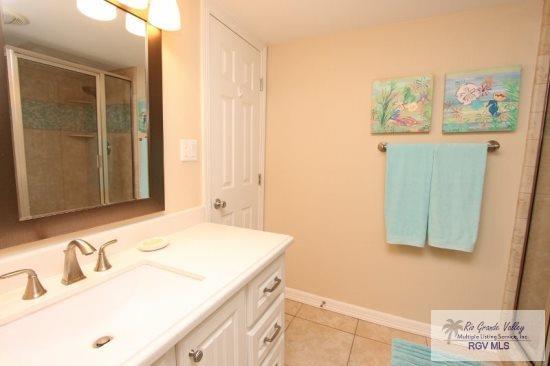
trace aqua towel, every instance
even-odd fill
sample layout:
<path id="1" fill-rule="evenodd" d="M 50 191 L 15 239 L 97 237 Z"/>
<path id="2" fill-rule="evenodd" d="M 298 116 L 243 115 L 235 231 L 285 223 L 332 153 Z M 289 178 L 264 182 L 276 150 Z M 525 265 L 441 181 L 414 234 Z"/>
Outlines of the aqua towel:
<path id="1" fill-rule="evenodd" d="M 428 218 L 430 186 L 432 172 L 434 144 L 387 144 L 385 200 L 385 213 L 386 235 L 387 242 L 391 244 L 403 244 L 420 247 L 424 246 L 426 241 Z"/>
<path id="2" fill-rule="evenodd" d="M 437 352 L 437 359 L 442 361 L 432 361 L 432 351 L 430 348 L 403 340 L 399 339 L 392 339 L 391 365 L 394 366 L 458 366 L 479 366 L 484 365 L 480 362 L 464 360 L 463 358 L 453 355 L 440 352 Z"/>
<path id="3" fill-rule="evenodd" d="M 433 170 L 431 184 L 428 230 L 429 245 L 442 248 L 470 252 L 474 249 L 477 238 L 482 198 L 486 164 L 487 148 L 487 143 L 459 143 L 455 144 L 442 144 L 437 146 L 434 152 Z"/>

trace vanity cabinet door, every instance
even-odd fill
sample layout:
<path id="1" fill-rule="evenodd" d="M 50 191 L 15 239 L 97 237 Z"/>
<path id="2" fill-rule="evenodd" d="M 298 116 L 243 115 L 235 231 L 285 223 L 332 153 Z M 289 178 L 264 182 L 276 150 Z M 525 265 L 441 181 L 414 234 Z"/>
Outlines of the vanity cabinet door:
<path id="1" fill-rule="evenodd" d="M 151 366 L 177 366 L 176 357 L 176 351 L 174 347 L 167 352 L 159 359 L 152 364 Z"/>
<path id="2" fill-rule="evenodd" d="M 240 366 L 245 365 L 246 359 L 245 349 L 246 345 L 245 312 L 245 300 L 244 293 L 241 292 L 215 312 L 214 314 L 195 329 L 176 346 L 177 360 L 177 366 Z"/>

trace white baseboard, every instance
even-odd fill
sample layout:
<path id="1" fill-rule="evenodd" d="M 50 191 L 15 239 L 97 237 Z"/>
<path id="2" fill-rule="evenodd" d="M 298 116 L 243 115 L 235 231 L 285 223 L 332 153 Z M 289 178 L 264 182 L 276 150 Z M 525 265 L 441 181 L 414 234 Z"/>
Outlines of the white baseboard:
<path id="1" fill-rule="evenodd" d="M 362 307 L 327 298 L 299 290 L 287 287 L 285 296 L 289 299 L 304 303 L 312 306 L 319 307 L 324 302 L 323 308 L 338 313 L 381 325 L 420 335 L 430 337 L 430 324 L 382 312 L 375 310 Z"/>

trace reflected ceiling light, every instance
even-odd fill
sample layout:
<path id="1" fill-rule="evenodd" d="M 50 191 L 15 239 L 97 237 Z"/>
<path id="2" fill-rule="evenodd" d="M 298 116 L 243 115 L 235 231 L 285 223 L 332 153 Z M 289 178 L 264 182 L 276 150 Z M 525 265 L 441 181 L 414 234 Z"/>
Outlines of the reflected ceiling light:
<path id="1" fill-rule="evenodd" d="M 129 13 L 126 13 L 125 20 L 125 26 L 127 31 L 133 34 L 141 37 L 145 37 L 146 33 L 146 25 L 144 21 L 133 15 Z"/>
<path id="2" fill-rule="evenodd" d="M 115 19 L 117 15 L 117 10 L 115 6 L 103 0 L 77 0 L 77 7 L 80 12 L 85 15 L 93 19 L 101 21 L 109 21 Z"/>
<path id="3" fill-rule="evenodd" d="M 119 0 L 119 2 L 129 7 L 137 9 L 146 9 L 148 4 L 148 0 Z"/>
<path id="4" fill-rule="evenodd" d="M 151 0 L 148 15 L 148 21 L 154 26 L 162 30 L 169 31 L 175 31 L 181 29 L 181 25 L 180 14 L 177 2 L 177 0 Z"/>

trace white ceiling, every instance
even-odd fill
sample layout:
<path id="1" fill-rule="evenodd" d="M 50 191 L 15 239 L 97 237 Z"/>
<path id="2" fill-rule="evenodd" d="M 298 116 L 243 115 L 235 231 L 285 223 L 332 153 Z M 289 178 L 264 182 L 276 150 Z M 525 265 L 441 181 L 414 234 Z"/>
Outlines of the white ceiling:
<path id="1" fill-rule="evenodd" d="M 217 4 L 245 29 L 268 44 L 279 43 L 301 38 L 327 34 L 383 24 L 428 17 L 482 7 L 511 3 L 517 3 L 526 0 L 216 0 Z"/>
<path id="2" fill-rule="evenodd" d="M 76 0 L 2 0 L 3 7 L 8 8 L 26 17 L 31 22 L 27 25 L 4 25 L 4 31 L 7 44 L 37 51 L 41 51 L 54 56 L 69 58 L 73 56 L 71 61 L 86 60 L 89 65 L 106 69 L 113 69 L 134 66 L 144 66 L 146 49 L 145 39 L 131 34 L 125 30 L 125 14 L 122 10 L 118 10 L 117 18 L 113 21 L 103 22 L 86 17 L 76 9 Z"/>

